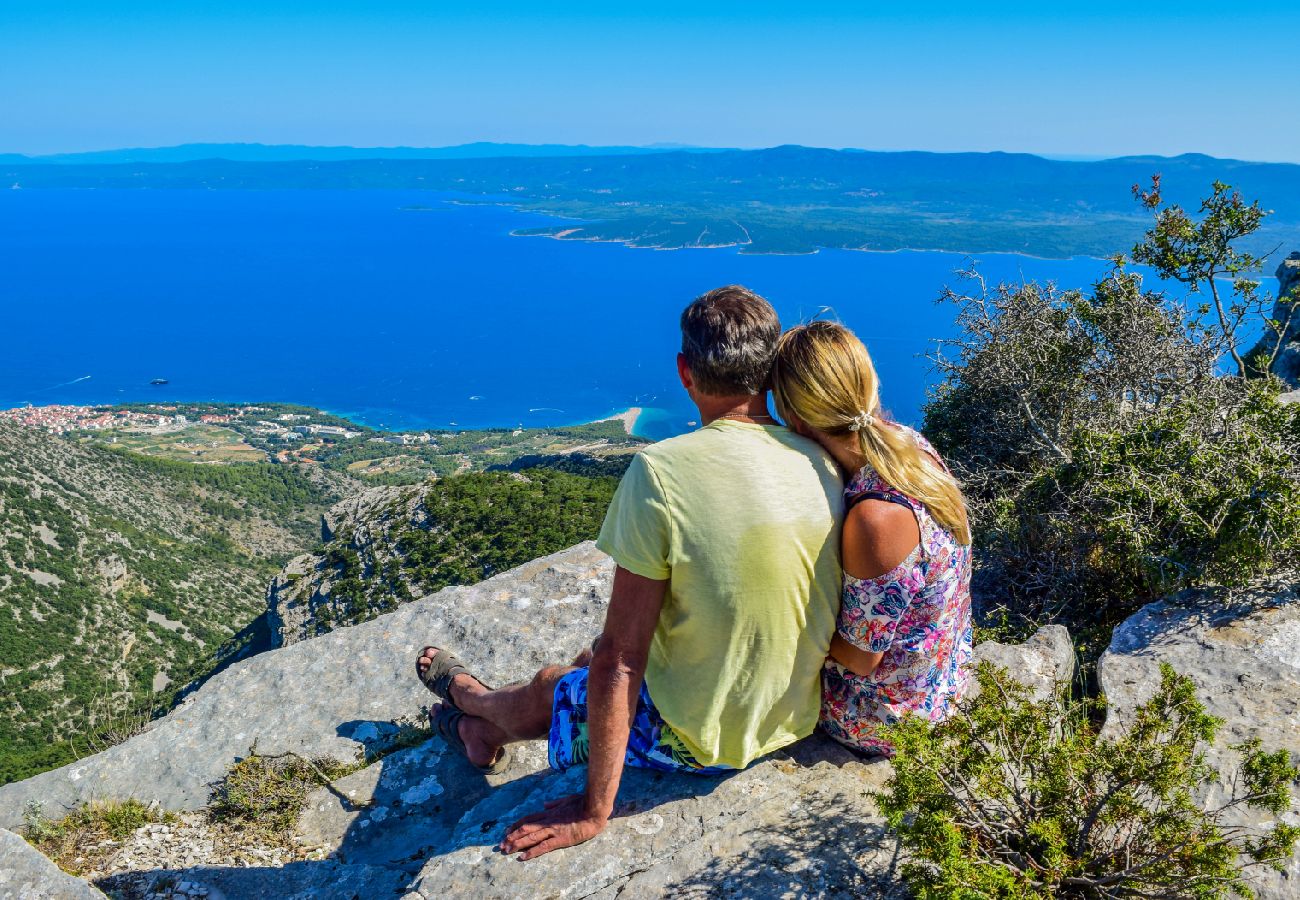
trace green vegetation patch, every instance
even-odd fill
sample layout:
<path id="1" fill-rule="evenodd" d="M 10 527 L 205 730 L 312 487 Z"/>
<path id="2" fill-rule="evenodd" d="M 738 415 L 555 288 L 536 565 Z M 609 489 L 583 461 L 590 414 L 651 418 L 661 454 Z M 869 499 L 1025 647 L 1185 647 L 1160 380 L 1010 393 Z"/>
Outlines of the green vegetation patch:
<path id="1" fill-rule="evenodd" d="M 295 826 L 309 794 L 317 787 L 324 786 L 361 768 L 361 762 L 346 763 L 326 757 L 306 758 L 294 753 L 261 756 L 253 747 L 247 757 L 238 761 L 213 788 L 207 810 L 209 820 L 215 824 L 239 830 L 244 841 L 254 836 L 284 844 L 291 843 Z"/>
<path id="2" fill-rule="evenodd" d="M 175 815 L 132 800 L 120 802 L 88 803 L 58 820 L 47 819 L 34 808 L 26 810 L 23 837 L 64 871 L 74 875 L 90 870 L 116 850 L 114 846 L 104 846 L 105 842 L 121 842 L 144 825 L 175 822 Z"/>
<path id="3" fill-rule="evenodd" d="M 502 571 L 596 537 L 618 482 L 612 477 L 589 477 L 536 467 L 518 474 L 500 472 L 476 473 L 438 482 L 428 487 L 422 500 L 432 526 L 426 529 L 409 529 L 398 536 L 405 569 L 428 592 L 453 584 L 471 584 Z"/>
<path id="4" fill-rule="evenodd" d="M 1240 766 L 1224 797 L 1204 809 L 1194 800 L 1216 776 L 1203 757 L 1221 725 L 1196 699 L 1193 682 L 1164 665 L 1157 694 L 1131 713 L 1131 726 L 1113 739 L 1101 739 L 1094 724 L 1097 702 L 1071 700 L 1063 684 L 1051 698 L 1036 701 L 1004 672 L 984 663 L 976 673 L 981 691 L 948 720 L 933 727 L 922 717 L 910 717 L 887 731 L 896 750 L 891 781 L 875 798 L 911 856 L 902 869 L 919 900 L 1160 897 L 1172 900 L 1204 900 L 1251 895 L 1244 874 L 1253 866 L 1283 867 L 1300 836 L 1300 828 L 1280 822 L 1259 829 L 1234 826 L 1234 813 L 1248 807 L 1280 816 L 1290 805 L 1290 786 L 1300 775 L 1285 749 L 1266 754 L 1255 740 L 1236 746 Z"/>

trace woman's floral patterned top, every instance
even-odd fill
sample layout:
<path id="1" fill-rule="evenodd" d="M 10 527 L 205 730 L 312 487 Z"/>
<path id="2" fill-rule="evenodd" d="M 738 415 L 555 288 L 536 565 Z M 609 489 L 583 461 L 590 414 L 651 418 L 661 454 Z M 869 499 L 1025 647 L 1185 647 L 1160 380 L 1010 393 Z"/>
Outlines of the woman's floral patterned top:
<path id="1" fill-rule="evenodd" d="M 973 643 L 970 591 L 971 547 L 959 544 L 952 534 L 932 519 L 925 505 L 892 488 L 868 465 L 849 481 L 845 489 L 846 499 L 867 490 L 901 497 L 916 515 L 920 533 L 920 545 L 896 568 L 873 579 L 859 579 L 845 572 L 837 631 L 844 640 L 867 652 L 883 652 L 883 658 L 871 676 L 859 676 L 829 658 L 823 670 L 822 726 L 835 740 L 865 752 L 891 755 L 893 749 L 878 734 L 879 727 L 909 714 L 920 714 L 932 721 L 944 720 L 965 691 Z M 907 428 L 923 451 L 939 456 L 921 434 Z"/>

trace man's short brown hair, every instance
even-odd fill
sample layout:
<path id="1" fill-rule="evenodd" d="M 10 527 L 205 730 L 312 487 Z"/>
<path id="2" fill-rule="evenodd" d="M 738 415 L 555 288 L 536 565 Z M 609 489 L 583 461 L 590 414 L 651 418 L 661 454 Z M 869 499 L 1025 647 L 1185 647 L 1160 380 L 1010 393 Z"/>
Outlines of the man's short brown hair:
<path id="1" fill-rule="evenodd" d="M 764 298 L 742 286 L 730 285 L 712 290 L 695 299 L 683 312 L 681 318 L 682 352 L 698 389 L 703 393 L 719 396 L 757 395 L 767 391 L 781 329 L 780 322 L 772 305 Z"/>

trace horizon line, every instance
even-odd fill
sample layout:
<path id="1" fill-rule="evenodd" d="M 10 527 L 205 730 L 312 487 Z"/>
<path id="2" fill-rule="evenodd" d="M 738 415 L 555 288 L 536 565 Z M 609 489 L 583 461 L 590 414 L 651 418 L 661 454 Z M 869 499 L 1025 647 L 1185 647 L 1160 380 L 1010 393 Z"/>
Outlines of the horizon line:
<path id="1" fill-rule="evenodd" d="M 479 140 L 455 144 L 423 146 L 401 144 L 366 146 L 346 144 L 270 143 L 258 141 L 194 141 L 153 146 L 106 147 L 96 149 L 39 153 L 0 150 L 0 162 L 15 162 L 14 157 L 37 163 L 80 157 L 120 153 L 173 151 L 191 148 L 219 148 L 300 149 L 308 151 L 354 151 L 364 154 L 433 152 L 495 147 L 584 151 L 583 155 L 600 155 L 591 151 L 618 151 L 615 155 L 628 155 L 629 150 L 643 154 L 749 152 L 793 148 L 843 153 L 961 155 L 994 155 L 1029 156 L 1050 161 L 1087 163 L 1146 158 L 1175 159 L 1198 156 L 1227 162 L 1239 162 L 1264 165 L 1300 165 L 1300 160 L 1268 160 L 1219 157 L 1197 151 L 1186 151 L 1176 154 L 1137 152 L 1108 155 L 1037 152 L 1021 150 L 931 150 L 920 148 L 896 149 L 876 149 L 850 146 L 830 147 L 792 143 L 756 146 L 713 146 L 668 142 L 654 142 L 646 144 L 610 144 L 498 141 Z M 152 162 L 163 164 L 225 158 L 214 156 L 185 160 L 160 160 Z M 273 160 L 227 160 L 235 162 L 260 162 Z M 556 157 L 564 157 L 565 153 L 552 153 Z M 353 159 L 374 158 L 361 155 Z"/>

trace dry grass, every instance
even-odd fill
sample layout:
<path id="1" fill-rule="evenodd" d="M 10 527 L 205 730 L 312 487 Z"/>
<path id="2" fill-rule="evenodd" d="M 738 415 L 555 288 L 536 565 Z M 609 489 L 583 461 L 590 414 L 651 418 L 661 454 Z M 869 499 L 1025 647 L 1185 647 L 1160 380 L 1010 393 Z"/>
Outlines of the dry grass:
<path id="1" fill-rule="evenodd" d="M 122 802 L 91 803 L 77 809 L 60 820 L 49 820 L 34 807 L 27 809 L 23 831 L 25 839 L 65 871 L 75 875 L 94 868 L 116 850 L 117 846 L 143 825 L 175 822 L 174 814 L 144 805 L 135 799 Z"/>
<path id="2" fill-rule="evenodd" d="M 362 768 L 362 762 L 346 763 L 326 757 L 308 758 L 292 753 L 261 755 L 253 747 L 247 757 L 235 764 L 213 789 L 207 811 L 209 819 L 214 825 L 239 830 L 247 837 L 253 835 L 272 843 L 291 845 L 295 825 L 310 792 Z"/>

